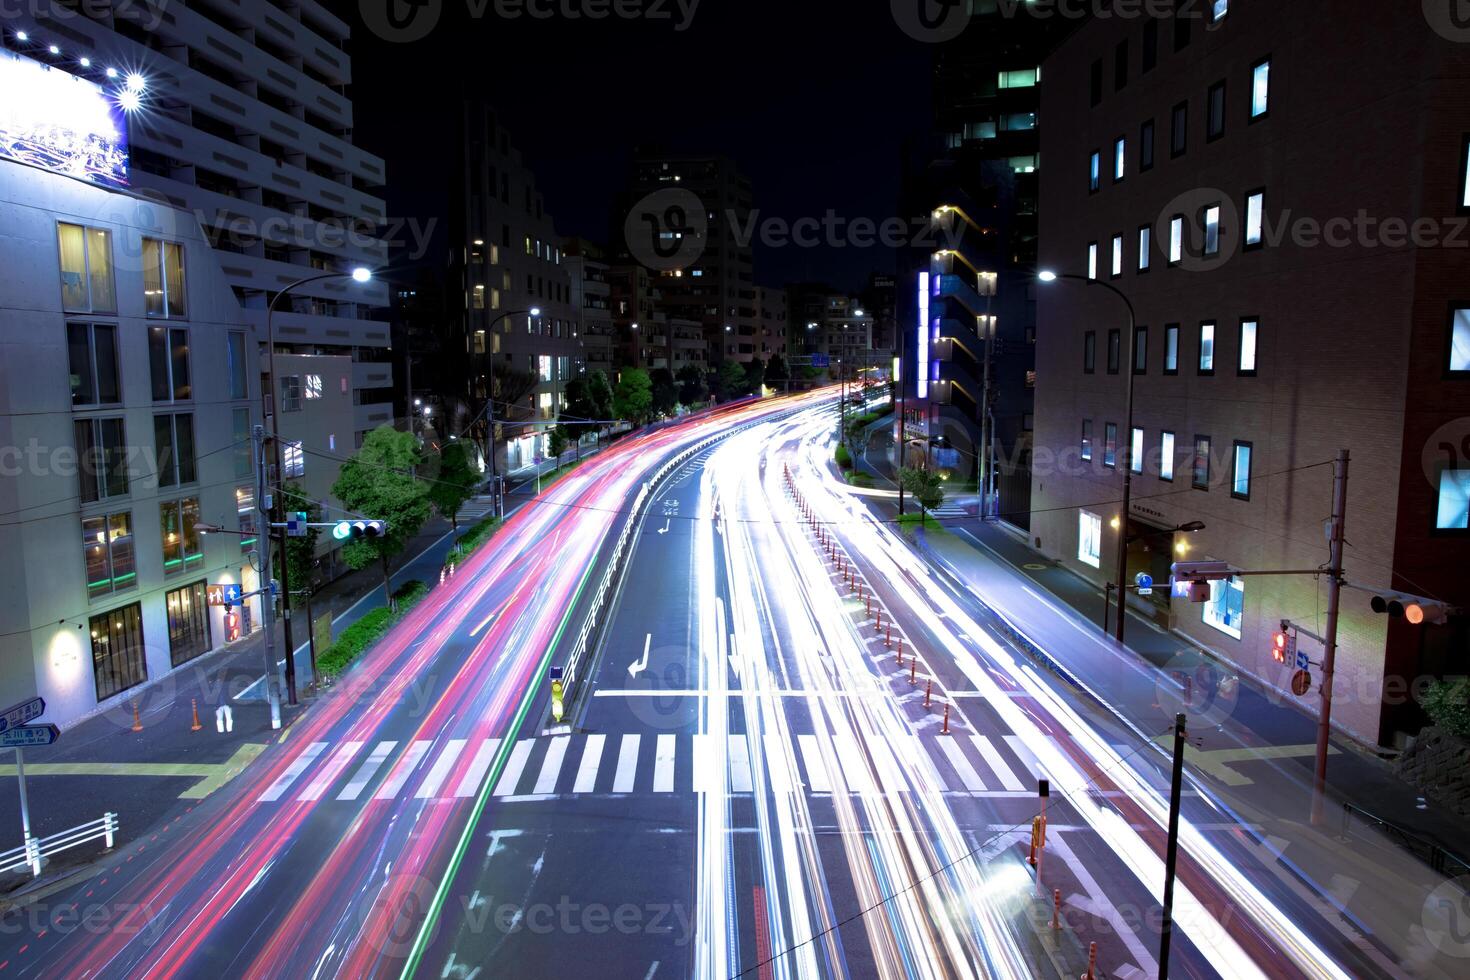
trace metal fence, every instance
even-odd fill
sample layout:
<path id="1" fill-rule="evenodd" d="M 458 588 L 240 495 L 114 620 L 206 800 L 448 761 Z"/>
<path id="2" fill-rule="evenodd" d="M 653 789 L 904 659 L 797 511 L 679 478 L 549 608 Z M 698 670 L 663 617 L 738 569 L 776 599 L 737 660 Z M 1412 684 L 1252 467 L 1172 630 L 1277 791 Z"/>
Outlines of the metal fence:
<path id="1" fill-rule="evenodd" d="M 112 849 L 118 827 L 118 815 L 107 811 L 102 817 L 43 838 L 27 836 L 25 842 L 20 846 L 0 853 L 0 873 L 19 871 L 28 867 L 34 876 L 40 876 L 42 860 L 69 849 L 99 839 L 104 840 L 106 848 Z"/>

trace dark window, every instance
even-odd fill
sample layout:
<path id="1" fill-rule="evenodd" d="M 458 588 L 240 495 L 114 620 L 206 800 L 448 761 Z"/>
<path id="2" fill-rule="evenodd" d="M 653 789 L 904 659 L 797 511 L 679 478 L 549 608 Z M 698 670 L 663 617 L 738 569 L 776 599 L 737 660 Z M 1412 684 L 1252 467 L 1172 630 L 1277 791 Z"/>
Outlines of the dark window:
<path id="1" fill-rule="evenodd" d="M 1193 488 L 1209 490 L 1211 464 L 1210 455 L 1210 437 L 1196 434 L 1194 455 L 1192 465 L 1192 484 Z"/>
<path id="2" fill-rule="evenodd" d="M 1129 70 L 1129 57 L 1128 42 L 1124 40 L 1116 44 L 1114 61 L 1115 91 L 1120 91 L 1127 85 Z"/>
<path id="3" fill-rule="evenodd" d="M 243 399 L 249 397 L 246 356 L 247 346 L 245 333 L 240 331 L 230 331 L 227 335 L 227 370 L 230 385 L 229 396 L 233 399 Z"/>
<path id="4" fill-rule="evenodd" d="M 124 423 L 122 418 L 88 418 L 75 420 L 74 429 L 78 457 L 79 495 L 82 503 L 86 503 L 127 494 L 129 489 L 129 478 Z"/>
<path id="5" fill-rule="evenodd" d="M 1095 347 L 1096 335 L 1094 331 L 1087 331 L 1084 335 L 1084 362 L 1083 369 L 1085 373 L 1094 373 L 1095 369 Z"/>
<path id="6" fill-rule="evenodd" d="M 156 471 L 160 488 L 191 483 L 197 479 L 193 421 L 192 413 L 155 415 L 154 428 L 156 456 Z"/>
<path id="7" fill-rule="evenodd" d="M 1225 128 L 1226 94 L 1226 84 L 1223 80 L 1211 86 L 1208 91 L 1207 112 L 1207 141 L 1213 141 L 1223 136 Z"/>
<path id="8" fill-rule="evenodd" d="M 1154 162 L 1155 122 L 1151 119 L 1142 124 L 1140 130 L 1140 141 L 1139 168 L 1141 172 L 1152 169 Z"/>
<path id="9" fill-rule="evenodd" d="M 1120 358 L 1120 330 L 1114 329 L 1108 331 L 1107 340 L 1107 374 L 1117 374 L 1119 370 Z"/>
<path id="10" fill-rule="evenodd" d="M 1168 375 L 1178 375 L 1179 341 L 1180 327 L 1178 323 L 1165 325 L 1165 345 L 1163 359 L 1163 374 Z"/>
<path id="11" fill-rule="evenodd" d="M 1090 73 L 1090 106 L 1095 107 L 1101 103 L 1103 87 L 1103 61 L 1099 59 L 1092 62 Z"/>
<path id="12" fill-rule="evenodd" d="M 88 598 L 92 599 L 137 585 L 130 512 L 83 518 L 82 523 L 82 540 L 87 581 Z"/>
<path id="13" fill-rule="evenodd" d="M 69 323 L 67 328 L 70 380 L 73 406 L 87 406 L 119 403 L 120 399 L 116 329 L 113 325 Z"/>
<path id="14" fill-rule="evenodd" d="M 149 327 L 148 342 L 153 401 L 173 401 L 190 399 L 192 395 L 190 380 L 189 349 L 189 335 L 186 328 Z"/>
<path id="15" fill-rule="evenodd" d="M 169 633 L 171 664 L 176 667 L 207 652 L 212 647 L 205 581 L 200 581 L 166 593 L 166 606 Z"/>
<path id="16" fill-rule="evenodd" d="M 1158 19 L 1150 17 L 1145 23 L 1143 32 L 1142 51 L 1142 72 L 1146 73 L 1150 71 L 1156 66 L 1158 58 L 1159 24 Z"/>
<path id="17" fill-rule="evenodd" d="M 1134 342 L 1133 357 L 1135 374 L 1146 374 L 1148 349 L 1148 328 L 1144 326 L 1137 326 L 1134 332 Z"/>
<path id="18" fill-rule="evenodd" d="M 96 693 L 99 702 L 146 680 L 146 664 L 140 602 L 91 617 L 89 621 Z"/>
<path id="19" fill-rule="evenodd" d="M 1185 154 L 1187 147 L 1188 101 L 1177 104 L 1173 107 L 1171 115 L 1171 157 L 1178 157 Z"/>
<path id="20" fill-rule="evenodd" d="M 1181 51 L 1190 44 L 1191 36 L 1192 17 L 1195 16 L 1194 8 L 1196 0 L 1176 0 L 1174 15 L 1172 19 L 1174 27 L 1173 38 L 1175 52 Z"/>

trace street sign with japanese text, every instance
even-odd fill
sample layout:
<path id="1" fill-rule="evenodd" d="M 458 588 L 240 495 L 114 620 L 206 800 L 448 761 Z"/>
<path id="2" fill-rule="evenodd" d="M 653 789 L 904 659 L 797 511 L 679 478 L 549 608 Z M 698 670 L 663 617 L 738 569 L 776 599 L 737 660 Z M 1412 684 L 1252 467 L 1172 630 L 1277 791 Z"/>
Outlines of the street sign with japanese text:
<path id="1" fill-rule="evenodd" d="M 21 702 L 0 713 L 0 733 L 25 724 L 40 716 L 45 711 L 45 700 L 40 697 L 35 697 L 25 701 Z"/>
<path id="2" fill-rule="evenodd" d="M 59 728 L 54 724 L 23 725 L 0 732 L 0 748 L 19 748 L 53 744 L 59 737 Z"/>

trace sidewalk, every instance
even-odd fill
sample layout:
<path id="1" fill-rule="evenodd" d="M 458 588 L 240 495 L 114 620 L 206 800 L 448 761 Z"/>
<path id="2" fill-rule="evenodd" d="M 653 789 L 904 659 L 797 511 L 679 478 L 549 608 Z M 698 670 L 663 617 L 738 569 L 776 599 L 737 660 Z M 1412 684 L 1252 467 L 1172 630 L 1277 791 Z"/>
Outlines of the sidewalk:
<path id="1" fill-rule="evenodd" d="M 119 815 L 118 848 L 146 833 L 165 833 L 173 818 L 233 779 L 281 733 L 271 730 L 269 708 L 264 696 L 264 630 L 259 630 L 140 688 L 125 703 L 68 728 L 53 747 L 25 750 L 25 765 L 33 836 L 46 836 L 114 811 Z M 322 587 L 313 600 L 313 613 L 332 612 L 335 635 L 384 600 L 381 574 L 376 566 L 348 573 Z M 448 522 L 436 518 L 428 523 L 392 564 L 394 588 L 414 578 L 434 585 L 456 536 Z M 15 766 L 6 752 L 0 772 L 0 849 L 20 844 L 19 803 Z M 296 611 L 298 707 L 282 703 L 283 733 L 309 702 L 310 665 L 304 609 Z M 99 842 L 59 854 L 44 870 L 41 883 L 91 862 L 102 852 Z M 490 510 L 488 497 L 469 501 L 459 520 L 460 534 Z M 15 874 L 0 880 L 0 889 L 26 890 L 31 876 Z M 233 729 L 221 733 L 216 726 L 216 708 L 228 705 Z M 133 699 L 137 702 L 141 731 L 134 732 Z M 283 650 L 282 624 L 277 621 L 276 650 Z M 201 731 L 192 730 L 196 704 Z"/>

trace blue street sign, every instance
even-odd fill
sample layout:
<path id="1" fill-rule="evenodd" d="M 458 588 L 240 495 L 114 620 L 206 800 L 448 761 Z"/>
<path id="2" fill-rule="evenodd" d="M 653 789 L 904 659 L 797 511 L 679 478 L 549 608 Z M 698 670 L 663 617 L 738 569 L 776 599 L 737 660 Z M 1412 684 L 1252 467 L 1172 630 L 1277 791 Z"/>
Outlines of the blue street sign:
<path id="1" fill-rule="evenodd" d="M 549 678 L 554 681 L 563 679 L 564 673 L 564 668 L 561 666 L 551 666 L 549 669 Z"/>
<path id="2" fill-rule="evenodd" d="M 1296 653 L 1296 665 L 1299 670 L 1307 670 L 1310 666 L 1310 662 L 1307 653 L 1299 648 Z"/>
<path id="3" fill-rule="evenodd" d="M 811 366 L 816 367 L 825 368 L 830 366 L 830 358 L 829 354 L 817 353 L 811 356 Z"/>
<path id="4" fill-rule="evenodd" d="M 25 701 L 21 702 L 0 713 L 0 733 L 24 724 L 40 716 L 45 711 L 45 700 L 40 697 L 35 697 Z"/>
<path id="5" fill-rule="evenodd" d="M 1139 572 L 1134 579 L 1137 586 L 1137 591 L 1139 595 L 1151 595 L 1154 581 L 1151 575 L 1144 572 Z"/>
<path id="6" fill-rule="evenodd" d="M 18 748 L 53 744 L 59 737 L 59 728 L 54 724 L 24 725 L 0 733 L 0 747 Z"/>
<path id="7" fill-rule="evenodd" d="M 242 586 L 238 584 L 216 584 L 207 586 L 207 603 L 212 606 L 230 606 L 239 605 L 242 600 Z"/>

